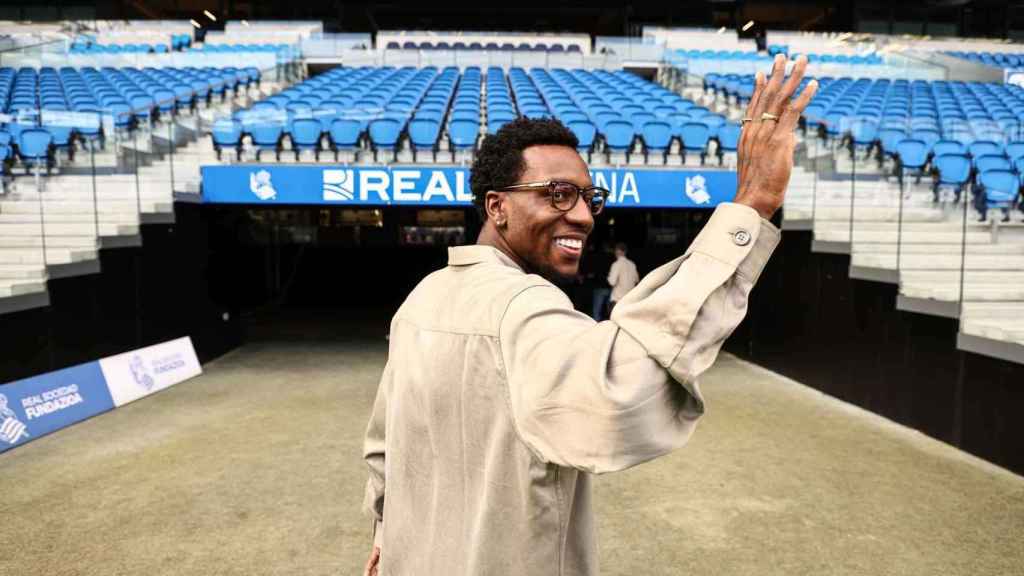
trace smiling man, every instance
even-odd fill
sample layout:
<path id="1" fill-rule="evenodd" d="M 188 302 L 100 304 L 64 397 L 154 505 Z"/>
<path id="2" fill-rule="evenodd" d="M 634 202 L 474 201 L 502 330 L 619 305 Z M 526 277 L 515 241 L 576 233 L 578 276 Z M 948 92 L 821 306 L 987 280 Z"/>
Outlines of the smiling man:
<path id="1" fill-rule="evenodd" d="M 364 455 L 370 469 L 365 506 L 374 519 L 374 543 L 365 573 L 387 576 L 585 576 L 597 575 L 597 547 L 590 488 L 592 474 L 622 470 L 670 452 L 686 443 L 705 407 L 696 378 L 713 364 L 721 345 L 744 316 L 749 293 L 777 243 L 780 233 L 767 221 L 782 202 L 792 166 L 793 128 L 816 87 L 812 81 L 797 100 L 791 100 L 807 62 L 800 60 L 784 83 L 785 59 L 778 58 L 768 83 L 759 74 L 739 146 L 736 201 L 720 205 L 684 254 L 651 272 L 618 302 L 609 321 L 597 322 L 577 311 L 555 283 L 576 275 L 585 242 L 602 210 L 608 192 L 593 186 L 573 133 L 556 121 L 520 119 L 485 139 L 472 168 L 471 187 L 485 223 L 475 245 L 449 248 L 448 266 L 425 277 L 392 318 L 388 357 L 364 441 Z"/>

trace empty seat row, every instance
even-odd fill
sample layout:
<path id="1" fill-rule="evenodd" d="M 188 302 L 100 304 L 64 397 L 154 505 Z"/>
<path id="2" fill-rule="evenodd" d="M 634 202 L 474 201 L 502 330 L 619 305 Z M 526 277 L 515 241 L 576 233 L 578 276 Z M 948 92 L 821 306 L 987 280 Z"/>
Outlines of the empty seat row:
<path id="1" fill-rule="evenodd" d="M 582 52 L 580 46 L 575 44 L 568 45 L 539 43 L 535 44 L 521 43 L 517 44 L 488 42 L 489 43 L 473 42 L 468 43 L 460 42 L 447 43 L 443 41 L 435 43 L 429 42 L 400 42 L 391 41 L 386 44 L 385 48 L 389 50 L 487 50 L 514 51 L 549 52 Z"/>

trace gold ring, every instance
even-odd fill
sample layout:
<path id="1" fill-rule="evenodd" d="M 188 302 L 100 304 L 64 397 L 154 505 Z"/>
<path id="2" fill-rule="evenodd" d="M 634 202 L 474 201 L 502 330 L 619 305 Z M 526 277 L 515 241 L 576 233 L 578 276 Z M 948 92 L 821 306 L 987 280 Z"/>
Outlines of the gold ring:
<path id="1" fill-rule="evenodd" d="M 768 113 L 762 113 L 761 118 L 762 121 L 768 120 L 772 120 L 777 121 L 779 117 L 776 115 Z"/>
<path id="2" fill-rule="evenodd" d="M 748 122 L 752 122 L 752 118 L 748 117 L 743 117 L 741 120 L 741 124 L 744 124 Z"/>

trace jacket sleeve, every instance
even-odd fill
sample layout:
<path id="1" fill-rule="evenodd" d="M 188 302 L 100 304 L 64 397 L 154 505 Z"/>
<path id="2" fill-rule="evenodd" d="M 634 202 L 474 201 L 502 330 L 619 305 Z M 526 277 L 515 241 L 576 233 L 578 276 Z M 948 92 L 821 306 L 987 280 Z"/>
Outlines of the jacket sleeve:
<path id="1" fill-rule="evenodd" d="M 385 492 L 385 433 L 387 402 L 387 392 L 391 370 L 390 360 L 386 365 L 378 388 L 370 420 L 364 437 L 363 454 L 369 469 L 369 478 L 366 485 L 364 500 L 364 510 L 374 519 L 373 532 L 375 546 L 380 546 L 381 542 Z"/>
<path id="2" fill-rule="evenodd" d="M 520 438 L 540 460 L 595 473 L 621 470 L 667 453 L 686 443 L 705 407 L 696 378 L 713 364 L 721 346 L 745 315 L 748 296 L 780 238 L 779 231 L 750 207 L 728 203 L 720 205 L 685 254 L 652 271 L 617 304 L 610 320 L 598 323 L 576 310 L 562 291 L 549 283 L 526 287 L 512 298 L 499 324 L 498 333 L 512 416 Z"/>

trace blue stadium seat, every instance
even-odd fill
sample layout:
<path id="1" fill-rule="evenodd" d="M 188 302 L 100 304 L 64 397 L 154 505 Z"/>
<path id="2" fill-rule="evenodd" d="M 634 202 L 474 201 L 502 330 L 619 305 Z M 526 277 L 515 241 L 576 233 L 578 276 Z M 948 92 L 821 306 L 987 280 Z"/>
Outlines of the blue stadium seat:
<path id="1" fill-rule="evenodd" d="M 371 143 L 377 155 L 379 161 L 383 155 L 389 161 L 394 161 L 397 144 L 402 131 L 403 123 L 393 118 L 380 118 L 370 122 L 368 128 L 368 135 Z"/>
<path id="2" fill-rule="evenodd" d="M 430 152 L 432 159 L 439 137 L 441 124 L 437 119 L 431 119 L 415 118 L 408 124 L 408 133 L 411 145 L 417 156 L 419 152 Z"/>
<path id="3" fill-rule="evenodd" d="M 582 120 L 578 120 L 568 123 L 568 127 L 578 139 L 578 151 L 582 153 L 589 153 L 592 149 L 597 133 L 596 127 L 590 122 Z"/>
<path id="4" fill-rule="evenodd" d="M 361 123 L 357 120 L 346 118 L 341 118 L 334 121 L 331 126 L 329 134 L 331 145 L 335 153 L 335 159 L 338 160 L 338 151 L 354 151 L 357 147 L 362 134 L 362 128 Z"/>
<path id="5" fill-rule="evenodd" d="M 301 150 L 313 150 L 317 160 L 319 160 L 320 146 L 322 134 L 322 125 L 318 119 L 310 118 L 297 118 L 293 121 L 289 134 L 296 159 L 299 160 Z"/>
<path id="6" fill-rule="evenodd" d="M 479 125 L 477 121 L 466 119 L 458 119 L 450 121 L 448 130 L 450 142 L 454 150 L 467 150 L 475 148 L 477 137 L 479 133 Z"/>
<path id="7" fill-rule="evenodd" d="M 284 132 L 284 124 L 280 122 L 271 120 L 262 120 L 253 123 L 249 129 L 249 133 L 253 144 L 256 148 L 256 158 L 259 162 L 262 151 L 269 150 L 274 151 L 276 160 L 280 161 L 281 144 Z"/>
<path id="8" fill-rule="evenodd" d="M 222 150 L 226 148 L 234 149 L 239 156 L 242 149 L 241 136 L 242 138 L 242 122 L 228 118 L 222 118 L 215 121 L 211 129 L 211 136 L 213 144 L 218 160 L 221 158 Z"/>
<path id="9" fill-rule="evenodd" d="M 652 157 L 663 163 L 673 136 L 671 126 L 668 122 L 655 120 L 646 122 L 643 126 L 641 134 L 644 142 L 646 156 L 649 163 Z"/>
<path id="10" fill-rule="evenodd" d="M 26 167 L 26 172 L 31 167 L 37 167 L 41 164 L 45 164 L 48 174 L 53 166 L 53 150 L 52 145 L 53 137 L 47 130 L 40 128 L 31 128 L 23 130 L 18 136 L 17 143 L 17 150 L 19 158 Z"/>
<path id="11" fill-rule="evenodd" d="M 940 188 L 944 186 L 953 186 L 955 194 L 955 202 L 959 202 L 963 188 L 969 180 L 972 168 L 970 159 L 964 153 L 943 153 L 933 158 L 932 165 L 937 171 L 933 186 L 934 201 L 939 202 Z"/>
<path id="12" fill-rule="evenodd" d="M 1011 170 L 989 170 L 981 172 L 978 177 L 978 189 L 976 190 L 975 205 L 981 216 L 981 221 L 986 221 L 987 209 L 994 208 L 1002 209 L 1004 213 L 1004 221 L 1009 221 L 1009 213 L 1018 199 L 1020 185 L 1018 177 Z"/>
<path id="13" fill-rule="evenodd" d="M 619 119 L 609 121 L 602 129 L 605 137 L 605 144 L 609 151 L 615 153 L 626 153 L 632 145 L 635 135 L 634 128 L 632 123 Z"/>
<path id="14" fill-rule="evenodd" d="M 718 143 L 717 152 L 721 166 L 724 162 L 724 153 L 736 153 L 738 149 L 738 144 L 742 131 L 741 126 L 734 123 L 728 122 L 719 128 L 717 139 Z"/>
<path id="15" fill-rule="evenodd" d="M 707 151 L 707 147 L 710 137 L 710 130 L 706 124 L 698 122 L 689 122 L 682 125 L 681 130 L 682 143 L 684 152 L 684 162 L 685 160 L 685 153 L 699 153 L 702 165 L 704 164 Z"/>
<path id="16" fill-rule="evenodd" d="M 903 182 L 905 174 L 909 171 L 916 173 L 918 183 L 927 161 L 930 150 L 930 146 L 924 141 L 912 138 L 907 138 L 898 142 L 896 149 L 896 173 L 901 189 L 903 188 Z"/>

